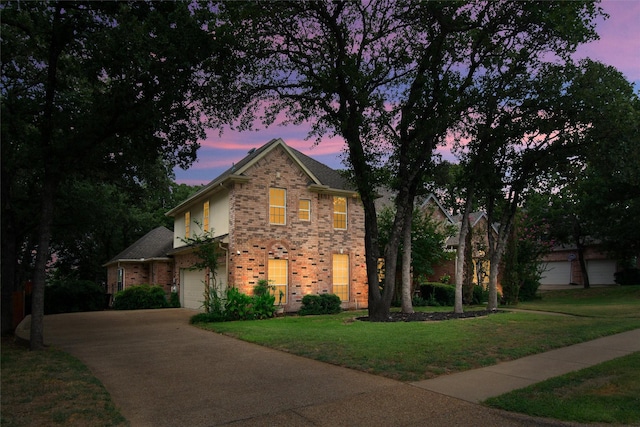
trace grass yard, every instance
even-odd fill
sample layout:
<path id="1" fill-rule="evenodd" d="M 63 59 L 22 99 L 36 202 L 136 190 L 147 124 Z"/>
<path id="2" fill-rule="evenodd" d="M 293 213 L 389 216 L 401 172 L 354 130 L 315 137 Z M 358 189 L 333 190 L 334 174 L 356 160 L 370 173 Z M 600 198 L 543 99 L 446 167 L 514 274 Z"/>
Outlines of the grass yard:
<path id="1" fill-rule="evenodd" d="M 412 381 L 431 378 L 436 376 L 490 365 L 640 327 L 640 286 L 607 288 L 579 289 L 550 294 L 533 303 L 517 307 L 543 311 L 580 314 L 577 316 L 553 316 L 537 313 L 519 312 L 499 313 L 484 317 L 440 322 L 376 323 L 358 321 L 354 318 L 366 312 L 345 312 L 338 315 L 298 317 L 292 316 L 264 321 L 249 321 L 203 324 L 201 327 L 276 349 L 319 360 L 404 381 Z M 428 312 L 433 307 L 424 307 Z"/>
<path id="2" fill-rule="evenodd" d="M 640 318 L 640 286 L 621 286 L 619 287 L 595 287 L 587 289 L 578 287 L 575 289 L 541 292 L 541 298 L 530 302 L 520 303 L 517 308 L 547 311 L 569 314 L 577 316 L 596 317 L 631 318 Z"/>
<path id="3" fill-rule="evenodd" d="M 0 423 L 3 427 L 60 425 L 69 426 L 124 426 L 129 424 L 115 408 L 108 393 L 102 385 L 80 361 L 61 351 L 51 348 L 37 352 L 31 352 L 24 346 L 18 345 L 11 339 L 3 339 L 1 350 L 1 407 Z"/>
<path id="4" fill-rule="evenodd" d="M 629 425 L 640 425 L 640 354 L 635 353 L 630 355 L 549 380 L 487 400 L 485 404 L 497 408 L 537 416 L 582 423 L 615 423 Z"/>

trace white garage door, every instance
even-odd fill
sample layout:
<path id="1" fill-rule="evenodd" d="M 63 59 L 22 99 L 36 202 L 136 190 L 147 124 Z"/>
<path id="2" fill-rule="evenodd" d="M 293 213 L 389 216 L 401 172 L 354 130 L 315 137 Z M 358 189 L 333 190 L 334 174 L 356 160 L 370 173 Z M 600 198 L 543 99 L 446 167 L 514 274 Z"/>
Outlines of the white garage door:
<path id="1" fill-rule="evenodd" d="M 202 270 L 197 270 L 181 269 L 181 277 L 180 298 L 181 306 L 185 308 L 196 309 L 203 309 L 205 272 Z M 216 271 L 216 286 L 218 291 L 218 295 L 222 298 L 226 298 L 227 278 L 226 265 L 218 267 Z"/>
<path id="2" fill-rule="evenodd" d="M 546 263 L 545 270 L 542 274 L 542 277 L 539 284 L 546 285 L 565 285 L 569 284 L 571 280 L 570 273 L 570 269 L 571 265 L 569 261 L 557 261 Z"/>
<path id="3" fill-rule="evenodd" d="M 180 274 L 181 278 L 180 283 L 180 302 L 182 307 L 193 309 L 203 309 L 204 293 L 204 285 L 205 275 L 204 270 L 197 270 L 181 269 Z"/>
<path id="4" fill-rule="evenodd" d="M 590 284 L 597 285 L 605 285 L 614 284 L 614 274 L 616 270 L 616 261 L 610 260 L 587 260 L 587 271 Z"/>

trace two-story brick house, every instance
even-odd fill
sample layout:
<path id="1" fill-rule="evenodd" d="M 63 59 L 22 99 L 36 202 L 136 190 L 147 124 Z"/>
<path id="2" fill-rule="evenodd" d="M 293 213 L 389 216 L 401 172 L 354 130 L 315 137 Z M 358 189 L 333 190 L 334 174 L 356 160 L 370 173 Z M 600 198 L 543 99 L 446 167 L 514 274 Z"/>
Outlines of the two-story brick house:
<path id="1" fill-rule="evenodd" d="M 168 212 L 174 219 L 173 248 L 167 252 L 173 260 L 173 285 L 179 292 L 182 307 L 197 308 L 202 306 L 204 285 L 208 272 L 191 269 L 197 260 L 192 248 L 184 240 L 209 230 L 219 242 L 218 268 L 216 272 L 216 285 L 221 293 L 229 286 L 237 287 L 243 293 L 251 294 L 259 279 L 267 279 L 276 289 L 276 304 L 281 290 L 283 296 L 282 303 L 288 312 L 300 309 L 302 297 L 307 294 L 335 293 L 343 300 L 343 308 L 362 308 L 367 306 L 367 289 L 364 244 L 364 212 L 358 195 L 344 178 L 336 171 L 288 146 L 280 139 L 274 139 L 261 147 L 250 151 L 248 155 L 185 201 Z"/>

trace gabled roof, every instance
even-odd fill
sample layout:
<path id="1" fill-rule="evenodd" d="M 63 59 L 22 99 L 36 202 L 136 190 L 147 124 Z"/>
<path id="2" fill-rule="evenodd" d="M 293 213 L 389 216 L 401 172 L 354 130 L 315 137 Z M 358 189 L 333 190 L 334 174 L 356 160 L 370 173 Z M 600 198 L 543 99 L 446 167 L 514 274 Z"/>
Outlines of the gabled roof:
<path id="1" fill-rule="evenodd" d="M 309 178 L 309 186 L 319 190 L 351 192 L 355 191 L 352 185 L 338 172 L 302 153 L 288 146 L 282 139 L 278 138 L 270 141 L 259 148 L 250 150 L 246 156 L 180 204 L 169 211 L 166 215 L 171 216 L 175 215 L 182 209 L 196 200 L 219 189 L 227 182 L 239 181 L 244 182 L 251 179 L 244 174 L 248 169 L 270 152 L 278 147 L 282 147 L 291 158 L 306 174 Z"/>
<path id="2" fill-rule="evenodd" d="M 167 255 L 169 250 L 173 249 L 173 232 L 165 227 L 161 226 L 150 231 L 113 258 L 103 266 L 107 266 L 119 262 L 143 261 L 153 259 L 168 259 Z"/>
<path id="3" fill-rule="evenodd" d="M 483 218 L 486 220 L 488 220 L 486 213 L 482 212 L 474 212 L 469 214 L 469 223 L 471 228 L 475 227 L 478 222 Z M 453 222 L 454 224 L 461 223 L 462 221 L 462 217 L 461 213 L 456 215 L 452 216 Z M 494 224 L 494 228 L 495 230 L 495 226 Z"/>
<path id="4" fill-rule="evenodd" d="M 451 224 L 456 224 L 456 221 L 454 219 L 442 205 L 441 203 L 436 196 L 432 193 L 431 192 L 421 205 L 420 208 L 423 209 L 427 207 L 431 202 L 435 202 L 437 206 Z"/>

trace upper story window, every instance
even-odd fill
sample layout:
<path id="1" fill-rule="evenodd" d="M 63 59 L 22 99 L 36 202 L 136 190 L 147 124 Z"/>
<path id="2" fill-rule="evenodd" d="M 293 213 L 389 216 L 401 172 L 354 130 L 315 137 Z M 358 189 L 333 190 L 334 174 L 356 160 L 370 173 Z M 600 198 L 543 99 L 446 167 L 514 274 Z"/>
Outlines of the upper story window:
<path id="1" fill-rule="evenodd" d="M 347 197 L 335 196 L 333 198 L 334 211 L 333 218 L 333 225 L 334 229 L 347 229 Z"/>
<path id="2" fill-rule="evenodd" d="M 209 201 L 205 201 L 203 207 L 203 231 L 208 233 L 210 224 L 209 219 Z"/>
<path id="3" fill-rule="evenodd" d="M 269 197 L 269 220 L 271 224 L 280 224 L 284 225 L 286 222 L 286 190 L 279 188 L 270 188 Z"/>
<path id="4" fill-rule="evenodd" d="M 300 199 L 299 201 L 298 214 L 299 220 L 304 221 L 310 221 L 311 215 L 310 211 L 311 209 L 311 200 L 307 199 Z"/>
<path id="5" fill-rule="evenodd" d="M 184 220 L 185 224 L 184 228 L 185 232 L 185 238 L 187 238 L 187 240 L 190 236 L 190 225 L 191 221 L 190 212 L 186 212 L 184 216 Z"/>

